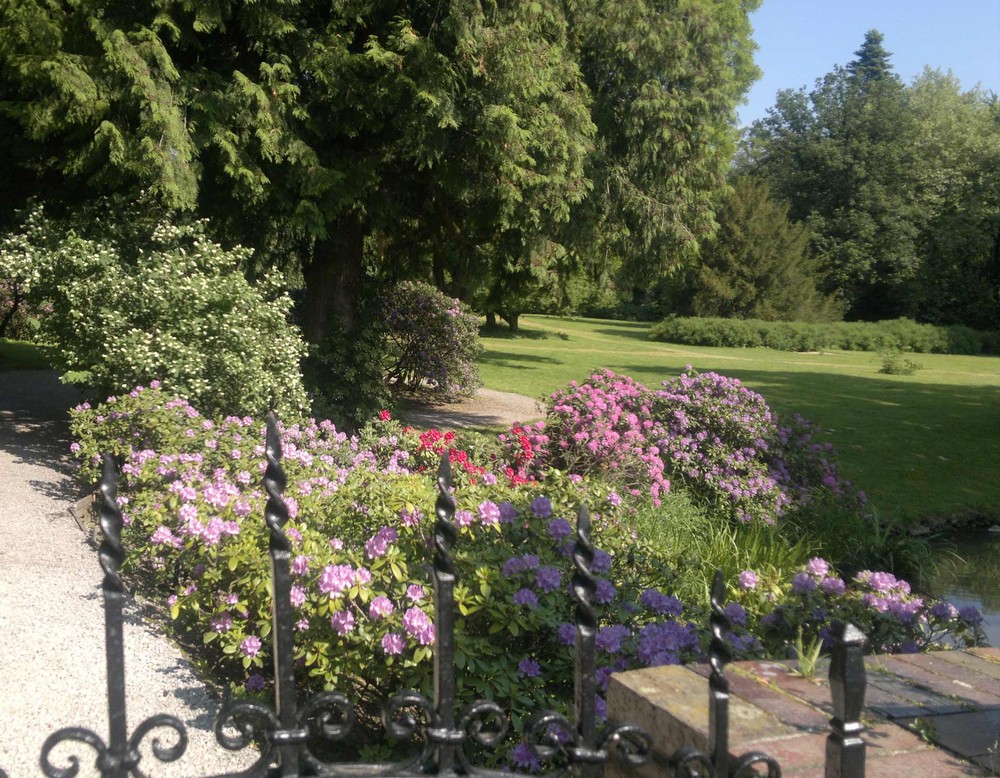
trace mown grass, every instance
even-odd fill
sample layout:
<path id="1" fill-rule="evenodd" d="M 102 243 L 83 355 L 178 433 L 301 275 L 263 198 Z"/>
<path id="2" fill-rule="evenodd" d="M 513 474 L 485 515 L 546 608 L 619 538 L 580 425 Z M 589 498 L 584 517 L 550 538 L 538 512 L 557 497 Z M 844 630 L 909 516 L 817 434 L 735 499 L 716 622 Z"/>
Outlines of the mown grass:
<path id="1" fill-rule="evenodd" d="M 22 341 L 0 339 L 0 371 L 20 369 L 49 369 L 51 365 L 51 347 Z"/>
<path id="2" fill-rule="evenodd" d="M 910 377 L 878 373 L 881 361 L 877 354 L 854 352 L 791 353 L 762 349 L 691 347 L 648 341 L 649 324 L 527 315 L 521 319 L 524 337 L 485 334 L 481 370 L 485 386 L 541 398 L 603 366 L 653 387 L 682 371 L 686 365 L 734 376 L 761 393 L 779 414 L 799 413 L 821 425 L 840 453 L 843 472 L 860 488 L 866 491 L 883 515 L 909 520 L 974 511 L 1000 516 L 1000 478 L 996 477 L 1000 454 L 1000 357 L 919 354 L 914 359 L 923 367 Z"/>

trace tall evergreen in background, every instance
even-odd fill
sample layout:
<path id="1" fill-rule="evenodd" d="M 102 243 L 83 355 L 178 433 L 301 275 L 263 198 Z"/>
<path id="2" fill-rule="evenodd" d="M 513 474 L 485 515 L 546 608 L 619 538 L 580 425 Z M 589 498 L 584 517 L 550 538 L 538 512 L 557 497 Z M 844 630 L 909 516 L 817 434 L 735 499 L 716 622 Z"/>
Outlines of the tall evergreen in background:
<path id="1" fill-rule="evenodd" d="M 1000 128 L 996 96 L 975 89 L 963 94 L 955 78 L 930 69 L 906 87 L 894 73 L 880 33 L 872 30 L 847 67 L 836 67 L 811 90 L 781 90 L 767 117 L 753 124 L 737 158 L 737 169 L 769 184 L 775 196 L 789 204 L 789 217 L 806 225 L 812 233 L 811 249 L 825 275 L 824 290 L 839 297 L 850 319 L 881 319 L 905 316 L 940 323 L 961 323 L 986 329 L 1000 324 L 1000 166 Z"/>
<path id="2" fill-rule="evenodd" d="M 6 206 L 21 206 L 30 196 L 71 207 L 109 193 L 128 201 L 143 191 L 151 209 L 211 217 L 217 235 L 255 247 L 262 262 L 293 268 L 305 278 L 306 296 L 303 323 L 311 340 L 363 326 L 359 305 L 388 279 L 418 275 L 491 310 L 516 314 L 519 290 L 542 273 L 612 262 L 629 284 L 660 274 L 714 230 L 712 198 L 721 187 L 734 142 L 733 110 L 754 76 L 748 15 L 760 0 L 647 0 L 556 2 L 313 0 L 166 0 L 152 4 L 89 0 L 7 0 L 0 9 L 0 122 Z"/>

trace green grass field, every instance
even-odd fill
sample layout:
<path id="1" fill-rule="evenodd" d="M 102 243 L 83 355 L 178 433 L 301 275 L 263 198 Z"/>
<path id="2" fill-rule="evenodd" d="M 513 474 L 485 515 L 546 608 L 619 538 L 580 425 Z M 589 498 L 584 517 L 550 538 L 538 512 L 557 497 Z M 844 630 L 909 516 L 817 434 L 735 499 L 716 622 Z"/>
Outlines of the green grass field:
<path id="1" fill-rule="evenodd" d="M 877 373 L 881 362 L 877 354 L 860 352 L 791 353 L 768 350 L 692 347 L 652 342 L 647 339 L 648 324 L 526 315 L 521 319 L 523 335 L 517 337 L 485 336 L 481 370 L 486 387 L 541 397 L 604 366 L 653 387 L 690 365 L 700 371 L 714 371 L 739 378 L 758 392 L 781 414 L 799 413 L 821 425 L 839 452 L 843 471 L 860 488 L 866 491 L 881 513 L 909 521 L 924 517 L 979 511 L 1000 516 L 1000 358 L 919 354 L 911 357 L 923 367 L 912 376 L 893 376 Z"/>

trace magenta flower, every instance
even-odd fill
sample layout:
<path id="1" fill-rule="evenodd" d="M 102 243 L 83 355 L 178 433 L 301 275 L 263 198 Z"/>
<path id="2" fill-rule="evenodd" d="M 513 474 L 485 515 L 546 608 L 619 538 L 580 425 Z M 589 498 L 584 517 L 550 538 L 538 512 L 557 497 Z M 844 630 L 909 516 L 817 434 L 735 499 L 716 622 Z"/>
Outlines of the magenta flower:
<path id="1" fill-rule="evenodd" d="M 339 611 L 330 616 L 330 623 L 335 632 L 342 636 L 349 634 L 353 629 L 355 621 L 352 611 Z"/>
<path id="2" fill-rule="evenodd" d="M 218 614 L 210 618 L 210 626 L 212 631 L 221 633 L 229 630 L 232 625 L 232 618 L 229 613 L 223 612 L 225 613 Z"/>
<path id="3" fill-rule="evenodd" d="M 739 575 L 738 579 L 740 587 L 747 590 L 755 588 L 758 583 L 758 576 L 751 570 L 744 570 Z"/>
<path id="4" fill-rule="evenodd" d="M 400 633 L 391 632 L 383 636 L 381 643 L 383 650 L 386 655 L 398 655 L 402 653 L 405 647 L 405 639 Z"/>
<path id="5" fill-rule="evenodd" d="M 332 596 L 338 595 L 342 593 L 350 587 L 354 581 L 355 573 L 353 569 L 350 565 L 328 565 L 322 571 L 318 585 L 319 590 L 323 593 Z"/>
<path id="6" fill-rule="evenodd" d="M 262 646 L 260 638 L 256 636 L 252 635 L 247 637 L 241 642 L 240 647 L 241 650 L 244 655 L 251 658 L 256 656 L 259 652 Z"/>
<path id="7" fill-rule="evenodd" d="M 394 607 L 391 601 L 385 595 L 380 595 L 373 599 L 369 607 L 369 617 L 374 620 L 386 617 L 394 612 Z"/>
<path id="8" fill-rule="evenodd" d="M 404 613 L 403 620 L 403 625 L 406 632 L 417 639 L 421 645 L 431 645 L 434 641 L 434 626 L 427 614 L 420 609 L 415 607 L 411 607 Z"/>
<path id="9" fill-rule="evenodd" d="M 425 591 L 422 586 L 416 584 L 412 584 L 407 587 L 406 596 L 412 602 L 418 602 L 423 599 L 426 595 Z"/>
<path id="10" fill-rule="evenodd" d="M 498 523 L 500 519 L 500 509 L 494 502 L 488 500 L 481 502 L 478 508 L 478 516 L 481 523 L 485 525 L 493 525 Z"/>
<path id="11" fill-rule="evenodd" d="M 827 575 L 829 571 L 829 565 L 823 558 L 815 557 L 810 559 L 806 566 L 806 570 L 812 575 L 818 578 L 821 578 Z"/>

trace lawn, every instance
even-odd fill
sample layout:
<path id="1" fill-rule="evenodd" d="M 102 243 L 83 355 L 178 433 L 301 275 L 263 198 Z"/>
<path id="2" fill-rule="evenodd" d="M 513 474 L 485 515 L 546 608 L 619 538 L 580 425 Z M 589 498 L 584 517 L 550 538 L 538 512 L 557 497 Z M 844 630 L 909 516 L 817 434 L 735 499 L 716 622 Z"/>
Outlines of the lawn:
<path id="1" fill-rule="evenodd" d="M 33 343 L 13 340 L 0 339 L 0 371 L 20 369 L 50 369 L 50 357 L 51 347 L 38 345 Z"/>
<path id="2" fill-rule="evenodd" d="M 523 335 L 516 337 L 486 336 L 480 366 L 486 387 L 541 397 L 603 366 L 655 387 L 661 380 L 677 375 L 688 365 L 737 377 L 762 394 L 779 414 L 799 413 L 821 425 L 840 453 L 843 472 L 860 488 L 866 491 L 881 513 L 907 520 L 972 511 L 1000 514 L 1000 358 L 920 354 L 912 358 L 923 367 L 910 377 L 878 374 L 879 356 L 862 352 L 789 353 L 770 350 L 693 347 L 652 342 L 647 339 L 648 324 L 587 319 L 527 316 L 521 318 Z"/>

